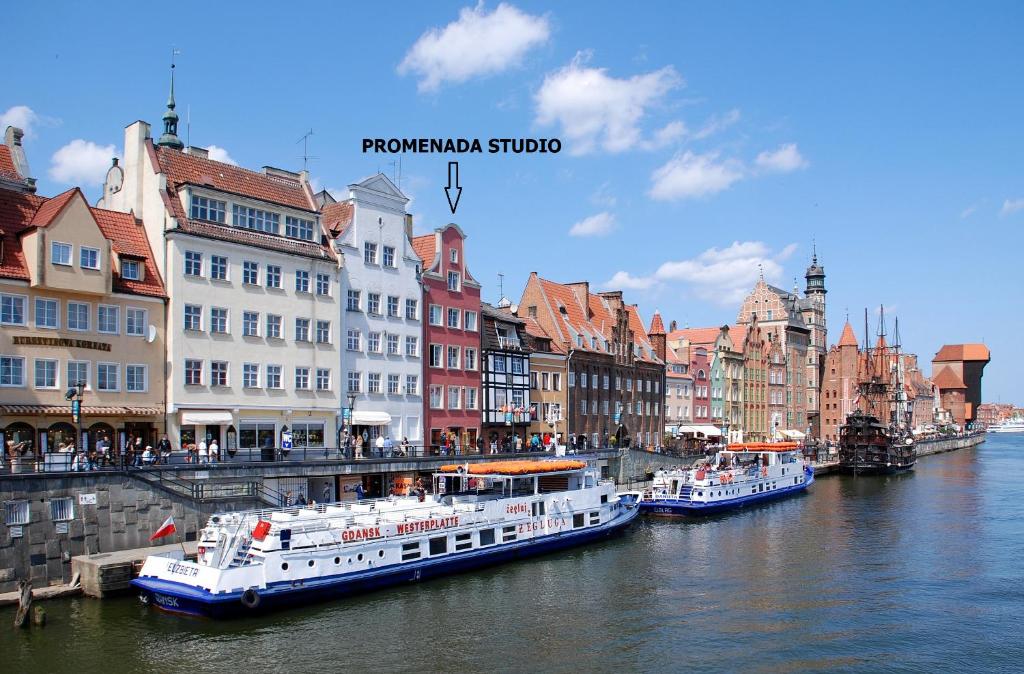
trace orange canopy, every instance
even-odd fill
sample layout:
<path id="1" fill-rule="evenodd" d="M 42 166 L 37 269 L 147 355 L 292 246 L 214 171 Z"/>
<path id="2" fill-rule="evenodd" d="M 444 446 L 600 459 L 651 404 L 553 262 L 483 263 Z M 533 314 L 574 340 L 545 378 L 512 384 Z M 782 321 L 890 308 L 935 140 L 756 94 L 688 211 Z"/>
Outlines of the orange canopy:
<path id="1" fill-rule="evenodd" d="M 529 460 L 514 460 L 510 461 L 504 461 L 468 464 L 448 464 L 440 467 L 438 472 L 449 473 L 457 473 L 461 467 L 472 475 L 492 475 L 496 474 L 511 475 L 521 475 L 539 473 L 578 470 L 586 466 L 586 462 L 575 460 L 555 460 L 551 461 Z"/>
<path id="2" fill-rule="evenodd" d="M 799 448 L 799 443 L 793 442 L 780 442 L 776 443 L 748 443 L 728 444 L 728 451 L 750 451 L 754 452 L 771 451 L 791 451 Z"/>

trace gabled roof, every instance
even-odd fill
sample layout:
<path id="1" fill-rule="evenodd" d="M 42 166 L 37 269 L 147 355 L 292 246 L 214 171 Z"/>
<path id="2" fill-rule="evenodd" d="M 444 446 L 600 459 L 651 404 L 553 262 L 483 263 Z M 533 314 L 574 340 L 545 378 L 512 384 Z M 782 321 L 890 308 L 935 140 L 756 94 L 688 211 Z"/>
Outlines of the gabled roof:
<path id="1" fill-rule="evenodd" d="M 943 367 L 932 379 L 933 384 L 941 390 L 946 389 L 964 389 L 966 386 L 962 379 L 949 367 Z"/>
<path id="2" fill-rule="evenodd" d="M 660 312 L 656 310 L 653 315 L 650 328 L 648 332 L 649 335 L 665 335 L 666 333 Z"/>
<path id="3" fill-rule="evenodd" d="M 115 273 L 112 280 L 112 291 L 161 297 L 165 296 L 163 282 L 157 270 L 142 223 L 131 214 L 89 207 L 84 194 L 76 187 L 49 199 L 32 194 L 0 189 L 0 227 L 3 231 L 3 258 L 0 262 L 0 277 L 27 280 L 31 278 L 26 264 L 22 247 L 22 236 L 37 228 L 49 226 L 72 199 L 79 196 L 90 211 L 103 236 L 110 241 L 114 253 L 139 259 L 144 262 L 144 279 L 140 281 L 123 279 Z"/>
<path id="4" fill-rule="evenodd" d="M 934 357 L 933 362 L 977 361 L 990 361 L 990 353 L 988 349 L 984 344 L 978 343 L 966 344 L 944 345 Z"/>
<path id="5" fill-rule="evenodd" d="M 645 329 L 643 321 L 640 317 L 637 305 L 626 305 L 629 321 L 629 326 L 634 336 L 634 343 L 640 347 L 636 357 L 645 362 L 658 363 L 662 362 L 655 352 L 652 344 Z"/>
<path id="6" fill-rule="evenodd" d="M 546 340 L 550 345 L 550 351 L 554 353 L 565 354 L 564 348 L 560 341 L 548 334 L 536 319 L 529 317 L 523 318 L 526 333 L 536 340 Z"/>
<path id="7" fill-rule="evenodd" d="M 842 331 L 838 346 L 849 346 L 858 347 L 858 342 L 853 330 L 851 324 L 847 321 Z"/>

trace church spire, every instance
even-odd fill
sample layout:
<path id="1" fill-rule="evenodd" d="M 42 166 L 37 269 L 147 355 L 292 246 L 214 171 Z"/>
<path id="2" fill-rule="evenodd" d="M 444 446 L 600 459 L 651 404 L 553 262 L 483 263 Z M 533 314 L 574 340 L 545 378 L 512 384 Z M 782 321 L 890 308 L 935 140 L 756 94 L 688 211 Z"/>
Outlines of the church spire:
<path id="1" fill-rule="evenodd" d="M 157 145 L 179 150 L 183 149 L 184 145 L 177 135 L 178 115 L 175 111 L 176 106 L 174 96 L 174 56 L 181 52 L 172 48 L 170 91 L 167 103 L 167 109 L 162 118 L 164 125 L 164 131 L 157 143 Z"/>

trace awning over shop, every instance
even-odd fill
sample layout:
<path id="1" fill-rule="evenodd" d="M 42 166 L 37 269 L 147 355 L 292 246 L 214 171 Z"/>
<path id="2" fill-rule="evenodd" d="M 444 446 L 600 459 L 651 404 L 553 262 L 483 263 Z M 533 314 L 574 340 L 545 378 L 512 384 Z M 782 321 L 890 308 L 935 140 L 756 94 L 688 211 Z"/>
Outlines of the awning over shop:
<path id="1" fill-rule="evenodd" d="M 683 425 L 678 428 L 680 433 L 700 434 L 709 437 L 718 437 L 722 436 L 722 432 L 720 428 L 712 425 Z"/>
<path id="2" fill-rule="evenodd" d="M 207 425 L 230 424 L 233 422 L 231 413 L 226 411 L 205 410 L 201 411 L 181 411 L 181 425 Z"/>
<path id="3" fill-rule="evenodd" d="M 355 410 L 352 414 L 352 419 L 351 423 L 354 425 L 360 425 L 377 426 L 390 425 L 392 419 L 390 414 L 386 412 L 376 411 L 367 411 Z"/>
<path id="4" fill-rule="evenodd" d="M 82 416 L 159 416 L 163 414 L 163 409 L 156 407 L 110 406 L 84 406 L 81 410 Z M 0 414 L 13 415 L 52 415 L 71 416 L 71 404 L 66 405 L 0 405 Z"/>
<path id="5" fill-rule="evenodd" d="M 781 435 L 787 438 L 795 440 L 801 440 L 805 438 L 806 434 L 798 430 L 787 429 L 780 431 Z"/>

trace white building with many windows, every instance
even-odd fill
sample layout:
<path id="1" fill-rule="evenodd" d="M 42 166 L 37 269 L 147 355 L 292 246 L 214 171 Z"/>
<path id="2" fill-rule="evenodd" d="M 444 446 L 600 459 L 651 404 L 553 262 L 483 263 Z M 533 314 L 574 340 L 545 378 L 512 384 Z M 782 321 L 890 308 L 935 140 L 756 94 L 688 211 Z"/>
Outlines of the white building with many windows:
<path id="1" fill-rule="evenodd" d="M 351 430 L 370 444 L 380 435 L 388 436 L 397 444 L 404 438 L 416 445 L 423 443 L 423 365 L 423 345 L 421 261 L 411 244 L 411 217 L 406 211 L 408 199 L 386 176 L 379 174 L 349 186 L 347 200 L 324 204 L 322 211 L 323 223 L 333 239 L 334 250 L 343 260 L 340 282 L 339 303 L 344 333 L 339 340 L 341 393 L 345 405 L 352 401 Z"/>
<path id="2" fill-rule="evenodd" d="M 238 448 L 278 448 L 290 437 L 293 448 L 336 447 L 342 384 L 339 379 L 340 311 L 338 259 L 328 243 L 306 175 L 268 167 L 258 172 L 211 160 L 202 148 L 183 148 L 177 137 L 173 103 L 164 117 L 165 133 L 154 143 L 148 123 L 136 122 L 126 128 L 123 167 L 116 164 L 109 170 L 101 203 L 104 208 L 132 212 L 142 219 L 170 298 L 167 317 L 167 428 L 175 447 L 217 439 L 223 454 Z"/>

